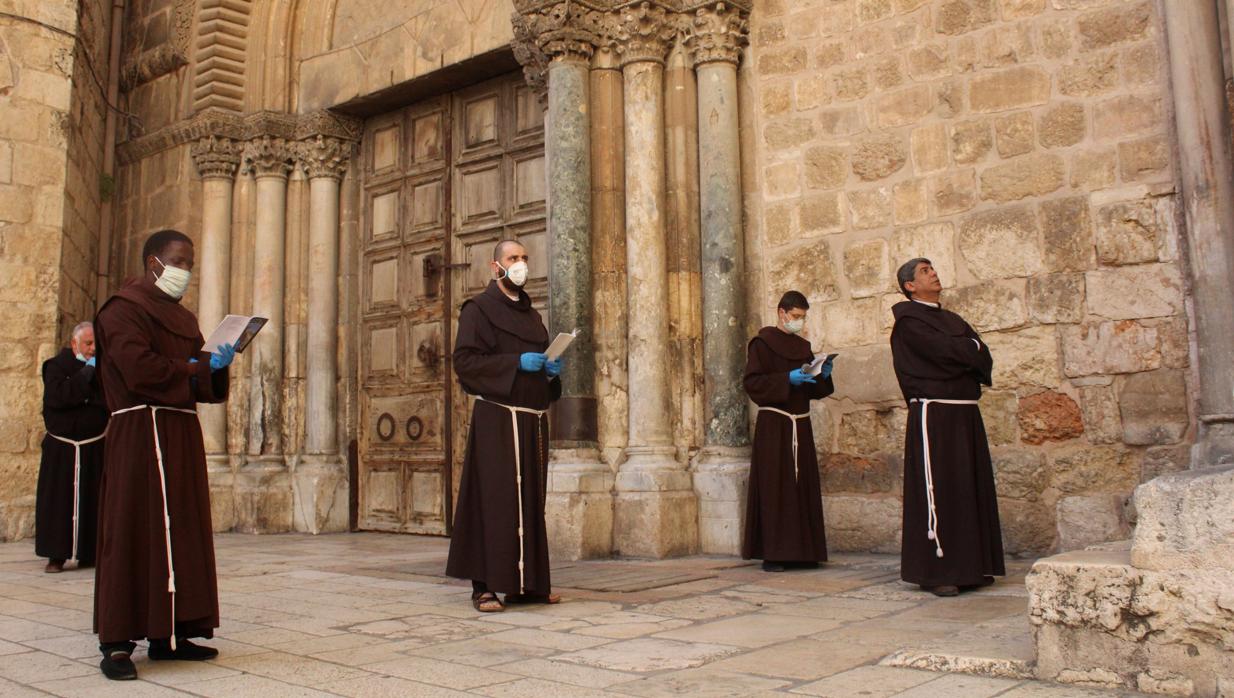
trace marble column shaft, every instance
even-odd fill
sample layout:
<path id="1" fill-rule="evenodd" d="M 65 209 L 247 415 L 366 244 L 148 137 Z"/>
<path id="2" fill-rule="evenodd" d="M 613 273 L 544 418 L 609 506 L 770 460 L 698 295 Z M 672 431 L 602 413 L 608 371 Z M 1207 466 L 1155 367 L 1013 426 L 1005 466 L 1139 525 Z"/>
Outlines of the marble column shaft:
<path id="1" fill-rule="evenodd" d="M 310 175 L 309 247 L 307 296 L 308 306 L 307 320 L 305 452 L 309 455 L 338 455 L 336 422 L 337 406 L 338 266 L 339 191 L 341 172 L 325 174 Z"/>
<path id="2" fill-rule="evenodd" d="M 1213 1 L 1165 3 L 1164 10 L 1180 167 L 1181 198 L 1186 217 L 1186 236 L 1193 293 L 1198 350 L 1199 431 L 1195 465 L 1234 463 L 1234 370 L 1234 344 L 1229 339 L 1234 336 L 1234 200 L 1234 170 L 1217 6 Z"/>

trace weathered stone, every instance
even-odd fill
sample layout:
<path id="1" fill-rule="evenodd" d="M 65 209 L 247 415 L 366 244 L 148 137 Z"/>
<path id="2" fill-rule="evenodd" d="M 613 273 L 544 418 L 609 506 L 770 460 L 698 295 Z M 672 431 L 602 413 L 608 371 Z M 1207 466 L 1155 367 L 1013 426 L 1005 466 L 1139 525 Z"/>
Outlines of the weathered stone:
<path id="1" fill-rule="evenodd" d="M 1092 96 L 1107 93 L 1116 87 L 1119 81 L 1119 72 L 1116 54 L 1112 52 L 1084 56 L 1063 68 L 1060 74 L 1060 93 L 1069 96 Z"/>
<path id="2" fill-rule="evenodd" d="M 829 244 L 823 240 L 792 248 L 775 257 L 771 266 L 772 273 L 781 281 L 784 287 L 798 290 L 814 301 L 825 301 L 838 299 L 838 291 Z"/>
<path id="3" fill-rule="evenodd" d="M 930 259 L 945 289 L 957 284 L 954 250 L 954 229 L 950 223 L 932 223 L 897 229 L 892 235 L 892 255 L 891 266 L 895 268 L 912 258 L 923 257 Z"/>
<path id="4" fill-rule="evenodd" d="M 1080 403 L 1087 440 L 1091 443 L 1102 444 L 1111 444 L 1121 442 L 1123 431 L 1119 409 L 1118 397 L 1113 385 L 1089 385 L 1079 387 Z"/>
<path id="5" fill-rule="evenodd" d="M 880 97 L 876 106 L 878 124 L 883 127 L 893 127 L 915 123 L 930 113 L 933 107 L 930 88 L 926 85 L 917 85 L 886 94 Z M 888 85 L 879 85 L 885 89 Z"/>
<path id="6" fill-rule="evenodd" d="M 1047 326 L 1036 326 L 1013 332 L 1003 332 L 989 333 L 982 336 L 989 346 L 994 359 L 993 386 L 1000 389 L 1036 386 L 1050 388 L 1059 385 L 1059 353 L 1054 329 Z"/>
<path id="7" fill-rule="evenodd" d="M 797 162 L 785 162 L 767 166 L 764 170 L 764 178 L 765 194 L 772 198 L 782 198 L 799 195 L 801 187 L 800 181 L 801 177 L 800 167 Z"/>
<path id="8" fill-rule="evenodd" d="M 1077 273 L 1063 273 L 1029 278 L 1027 286 L 1027 301 L 1030 318 L 1035 322 L 1047 324 L 1080 322 L 1083 318 L 1084 310 L 1084 275 Z"/>
<path id="9" fill-rule="evenodd" d="M 896 496 L 839 496 L 823 495 L 828 548 L 840 551 L 881 552 L 894 553 L 900 550 L 902 524 L 900 498 Z"/>
<path id="10" fill-rule="evenodd" d="M 902 403 L 902 394 L 895 377 L 890 348 L 886 342 L 872 345 L 847 349 L 843 355 L 844 380 L 836 380 L 836 391 L 832 397 L 836 400 L 848 399 L 855 403 L 864 404 L 893 401 Z"/>
<path id="11" fill-rule="evenodd" d="M 1058 530 L 1059 549 L 1063 551 L 1081 549 L 1089 546 L 1116 540 L 1124 540 L 1130 532 L 1130 528 L 1122 515 L 1124 496 L 1110 494 L 1062 497 L 1058 502 L 1056 515 Z"/>
<path id="12" fill-rule="evenodd" d="M 1054 507 L 1043 501 L 1032 501 L 1003 498 L 1000 490 L 998 503 L 1002 536 L 1005 553 L 1009 555 L 1037 555 L 1054 549 L 1056 540 Z"/>
<path id="13" fill-rule="evenodd" d="M 953 126 L 951 141 L 953 156 L 957 164 L 970 164 L 983 159 L 993 146 L 989 123 L 984 120 L 972 120 L 958 123 Z"/>
<path id="14" fill-rule="evenodd" d="M 1047 148 L 1062 147 L 1073 145 L 1084 139 L 1087 130 L 1086 123 L 1086 113 L 1082 104 L 1076 103 L 1062 103 L 1051 108 L 1040 117 L 1038 124 L 1038 137 L 1042 146 Z"/>
<path id="15" fill-rule="evenodd" d="M 1065 494 L 1084 494 L 1096 492 L 1129 492 L 1138 481 L 1139 472 L 1136 461 L 1131 452 L 1119 446 L 1095 446 L 1087 445 L 1078 448 L 1052 452 L 1049 456 L 1051 463 L 1051 486 Z"/>
<path id="16" fill-rule="evenodd" d="M 797 221 L 800 204 L 796 201 L 770 203 L 763 208 L 763 233 L 765 241 L 771 246 L 780 246 L 798 240 L 801 230 Z"/>
<path id="17" fill-rule="evenodd" d="M 1103 48 L 1118 44 L 1137 40 L 1145 36 L 1151 20 L 1152 10 L 1148 1 L 1129 6 L 1125 3 L 1116 6 L 1090 12 L 1080 16 L 1077 25 L 1081 46 L 1088 50 Z"/>
<path id="18" fill-rule="evenodd" d="M 1113 320 L 1176 316 L 1183 311 L 1183 297 L 1182 282 L 1178 268 L 1172 264 L 1147 264 L 1086 272 L 1085 277 L 1087 307 L 1090 314 Z"/>
<path id="19" fill-rule="evenodd" d="M 1102 150 L 1078 152 L 1073 155 L 1072 163 L 1071 186 L 1076 189 L 1094 191 L 1109 187 L 1115 183 L 1117 168 L 1117 155 L 1116 150 Z"/>
<path id="20" fill-rule="evenodd" d="M 1227 514 L 1234 509 L 1234 468 L 1228 466 L 1162 476 L 1141 486 L 1135 492 L 1137 524 L 1130 557 L 1137 567 L 1150 570 L 1176 570 L 1199 569 L 1229 571 L 1234 570 L 1234 518 Z M 1234 617 L 1234 599 L 1228 599 L 1220 605 Z"/>
<path id="21" fill-rule="evenodd" d="M 1121 174 L 1124 181 L 1133 181 L 1161 172 L 1170 166 L 1170 149 L 1168 140 L 1163 136 L 1153 136 L 1147 138 L 1120 143 L 1118 147 Z"/>
<path id="22" fill-rule="evenodd" d="M 1034 149 L 1034 129 L 1032 115 L 1028 112 L 1018 112 L 1013 114 L 997 117 L 994 121 L 995 138 L 999 155 L 1004 158 L 1008 158 L 1030 152 Z"/>
<path id="23" fill-rule="evenodd" d="M 1188 319 L 1184 316 L 1159 320 L 1154 323 L 1158 332 L 1160 339 L 1159 349 L 1162 356 L 1162 365 L 1167 368 L 1187 368 L 1190 364 L 1191 341 L 1188 329 Z"/>
<path id="24" fill-rule="evenodd" d="M 1094 114 L 1094 137 L 1100 140 L 1115 139 L 1119 140 L 1135 135 L 1161 128 L 1163 124 L 1163 107 L 1161 98 L 1156 96 L 1124 95 L 1097 103 Z"/>
<path id="25" fill-rule="evenodd" d="M 813 120 L 801 118 L 786 118 L 776 120 L 766 125 L 764 129 L 764 139 L 767 146 L 777 149 L 791 148 L 810 141 L 814 136 Z"/>
<path id="26" fill-rule="evenodd" d="M 865 24 L 878 21 L 891 16 L 893 9 L 891 0 L 862 0 L 858 3 L 857 12 L 857 18 L 860 23 Z"/>
<path id="27" fill-rule="evenodd" d="M 952 170 L 930 177 L 931 199 L 934 214 L 940 217 L 951 215 L 970 210 L 976 205 L 977 194 L 975 170 L 971 169 Z"/>
<path id="28" fill-rule="evenodd" d="M 1087 196 L 1079 196 L 1041 202 L 1040 209 L 1046 266 L 1052 271 L 1079 271 L 1093 268 L 1093 236 Z"/>
<path id="29" fill-rule="evenodd" d="M 1039 444 L 1049 441 L 1063 441 L 1082 436 L 1084 429 L 1083 422 L 1079 407 L 1072 398 L 1064 394 L 1052 391 L 1045 391 L 1020 399 L 1019 418 L 1021 439 L 1027 444 Z"/>
<path id="30" fill-rule="evenodd" d="M 980 332 L 1009 329 L 1023 325 L 1028 318 L 1024 302 L 1024 283 L 1012 281 L 1004 283 L 986 283 L 948 290 L 943 296 L 943 302 L 946 307 L 962 316 L 970 325 Z"/>
<path id="31" fill-rule="evenodd" d="M 827 81 L 820 75 L 808 75 L 800 78 L 796 81 L 794 90 L 797 111 L 808 111 L 829 103 L 831 99 L 831 95 Z"/>
<path id="32" fill-rule="evenodd" d="M 1030 62 L 1035 55 L 1031 31 L 1027 23 L 997 25 L 977 36 L 978 47 L 982 67 L 999 67 Z"/>
<path id="33" fill-rule="evenodd" d="M 864 457 L 840 453 L 829 454 L 821 460 L 819 467 L 823 491 L 829 493 L 858 493 L 862 494 L 893 493 L 900 491 L 903 468 L 897 457 Z"/>
<path id="34" fill-rule="evenodd" d="M 801 200 L 799 217 L 802 230 L 809 233 L 824 233 L 841 231 L 845 226 L 845 212 L 842 195 L 836 191 L 807 196 Z"/>
<path id="35" fill-rule="evenodd" d="M 1155 371 L 1132 374 L 1125 379 L 1119 397 L 1119 408 L 1123 429 L 1122 436 L 1125 443 L 1133 445 L 1157 445 L 1177 443 L 1187 431 L 1189 420 L 1186 382 L 1182 371 L 1163 369 Z"/>
<path id="36" fill-rule="evenodd" d="M 893 189 L 893 217 L 895 225 L 902 225 L 923 222 L 928 216 L 926 179 L 914 179 L 903 181 L 896 184 Z"/>
<path id="37" fill-rule="evenodd" d="M 847 59 L 845 42 L 831 42 L 814 47 L 815 58 L 814 65 L 820 72 L 841 64 Z"/>
<path id="38" fill-rule="evenodd" d="M 1065 166 L 1061 157 L 1054 154 L 1034 154 L 988 168 L 981 173 L 982 198 L 999 202 L 1006 202 L 1033 196 L 1040 196 L 1051 193 L 1062 187 L 1065 181 Z"/>
<path id="39" fill-rule="evenodd" d="M 882 238 L 850 243 L 844 248 L 844 274 L 849 283 L 850 293 L 854 298 L 870 297 L 886 292 L 892 288 L 892 280 L 887 255 L 887 242 Z"/>
<path id="40" fill-rule="evenodd" d="M 999 452 L 993 455 L 992 460 L 998 497 L 1032 501 L 1038 501 L 1049 484 L 1049 480 L 1046 459 L 1044 454 L 1036 451 L 1013 449 L 1004 452 Z"/>
<path id="41" fill-rule="evenodd" d="M 762 111 L 765 116 L 772 117 L 787 113 L 792 108 L 792 96 L 787 84 L 767 85 L 763 90 L 761 97 L 762 101 Z"/>
<path id="42" fill-rule="evenodd" d="M 759 72 L 765 75 L 792 74 L 800 72 L 806 68 L 807 62 L 807 55 L 804 48 L 795 47 L 782 50 L 765 52 L 759 57 L 758 68 Z"/>
<path id="43" fill-rule="evenodd" d="M 848 136 L 856 134 L 864 130 L 865 126 L 862 114 L 858 107 L 842 107 L 821 111 L 816 114 L 816 126 L 821 134 L 832 136 Z"/>
<path id="44" fill-rule="evenodd" d="M 870 83 L 868 71 L 863 65 L 839 69 L 835 74 L 833 80 L 833 91 L 836 101 L 852 101 L 864 98 L 870 92 Z"/>
<path id="45" fill-rule="evenodd" d="M 960 249 L 969 269 L 977 278 L 985 280 L 1027 276 L 1037 273 L 1042 267 L 1038 238 L 1037 220 L 1029 206 L 1011 206 L 973 214 L 964 219 L 961 225 L 959 240 Z"/>
<path id="46" fill-rule="evenodd" d="M 933 44 L 916 48 L 909 51 L 907 57 L 909 76 L 916 80 L 928 80 L 943 77 L 952 73 L 949 63 L 948 49 L 946 44 Z"/>
<path id="47" fill-rule="evenodd" d="M 1161 80 L 1161 58 L 1156 41 L 1149 40 L 1141 43 L 1124 51 L 1121 63 L 1124 82 L 1130 86 L 1155 85 Z"/>
<path id="48" fill-rule="evenodd" d="M 1098 210 L 1096 243 L 1099 261 L 1105 265 L 1123 265 L 1157 261 L 1161 228 L 1159 211 L 1151 199 L 1107 205 Z"/>
<path id="49" fill-rule="evenodd" d="M 1070 18 L 1064 17 L 1045 21 L 1039 24 L 1039 41 L 1042 54 L 1047 58 L 1057 60 L 1065 57 L 1071 53 L 1073 44 L 1073 25 Z"/>
<path id="50" fill-rule="evenodd" d="M 1003 20 L 1009 20 L 1026 18 L 1035 16 L 1043 12 L 1046 6 L 1046 0 L 1002 0 L 1001 5 Z"/>
<path id="51" fill-rule="evenodd" d="M 811 337 L 822 341 L 830 348 L 846 348 L 872 344 L 880 339 L 878 318 L 879 300 L 871 298 L 853 301 L 844 301 L 825 304 L 816 315 L 821 322 L 817 332 L 811 332 Z"/>
<path id="52" fill-rule="evenodd" d="M 1051 85 L 1049 73 L 1038 67 L 1019 66 L 1003 70 L 980 74 L 972 79 L 969 88 L 969 100 L 972 111 L 982 113 L 995 112 L 1043 104 L 1049 100 Z"/>
<path id="53" fill-rule="evenodd" d="M 853 151 L 852 168 L 854 173 L 864 181 L 873 181 L 887 177 L 901 169 L 906 162 L 907 158 L 902 140 L 893 136 L 881 136 L 867 139 L 859 143 Z"/>
<path id="54" fill-rule="evenodd" d="M 942 34 L 954 36 L 965 33 L 992 21 L 994 13 L 993 3 L 989 0 L 948 0 L 939 7 L 935 22 L 935 30 Z"/>
<path id="55" fill-rule="evenodd" d="M 1152 370 L 1161 367 L 1162 359 L 1158 346 L 1158 333 L 1156 329 L 1130 320 L 1064 326 L 1060 328 L 1064 358 L 1063 369 L 1068 378 L 1098 374 L 1129 373 Z"/>
<path id="56" fill-rule="evenodd" d="M 942 170 L 949 165 L 948 150 L 945 124 L 940 123 L 928 125 L 913 130 L 910 137 L 910 144 L 915 173 L 924 174 Z"/>
<path id="57" fill-rule="evenodd" d="M 862 190 L 851 190 L 847 192 L 848 205 L 852 216 L 852 224 L 855 229 L 865 229 L 876 228 L 890 225 L 892 221 L 892 204 L 890 187 L 885 186 Z"/>
<path id="58" fill-rule="evenodd" d="M 842 187 L 847 178 L 848 164 L 846 154 L 846 149 L 837 147 L 819 146 L 808 149 L 804 155 L 805 173 L 807 186 L 814 189 L 833 189 Z"/>
<path id="59" fill-rule="evenodd" d="M 986 389 L 982 392 L 980 408 L 990 446 L 1004 446 L 1018 443 L 1018 400 L 1014 391 Z"/>

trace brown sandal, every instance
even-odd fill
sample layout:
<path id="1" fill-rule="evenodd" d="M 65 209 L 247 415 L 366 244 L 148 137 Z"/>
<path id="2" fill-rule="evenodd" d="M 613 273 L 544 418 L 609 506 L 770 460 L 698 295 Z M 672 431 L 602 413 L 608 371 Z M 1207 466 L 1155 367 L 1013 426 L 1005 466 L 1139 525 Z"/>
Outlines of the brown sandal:
<path id="1" fill-rule="evenodd" d="M 486 613 L 497 612 L 501 612 L 505 610 L 505 605 L 495 593 L 490 591 L 472 593 L 472 599 L 473 606 L 477 611 Z"/>

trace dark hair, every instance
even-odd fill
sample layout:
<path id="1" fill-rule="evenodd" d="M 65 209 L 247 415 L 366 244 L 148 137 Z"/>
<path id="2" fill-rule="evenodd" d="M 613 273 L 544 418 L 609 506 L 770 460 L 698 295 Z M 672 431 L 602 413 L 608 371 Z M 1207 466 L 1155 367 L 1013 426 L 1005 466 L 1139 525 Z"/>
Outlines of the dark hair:
<path id="1" fill-rule="evenodd" d="M 151 234 L 144 243 L 142 253 L 142 260 L 144 265 L 146 259 L 153 255 L 157 257 L 161 255 L 169 245 L 175 242 L 182 242 L 192 246 L 193 242 L 191 238 L 179 231 L 172 229 L 164 229 Z"/>
<path id="2" fill-rule="evenodd" d="M 910 260 L 899 267 L 896 274 L 898 285 L 900 290 L 907 298 L 911 299 L 912 295 L 905 287 L 906 284 L 913 281 L 916 275 L 916 270 L 920 263 L 933 264 L 929 259 L 919 257 Z"/>
<path id="3" fill-rule="evenodd" d="M 788 311 L 796 309 L 808 310 L 810 306 L 805 296 L 798 291 L 790 290 L 783 295 L 780 300 L 777 307 L 781 310 Z"/>
<path id="4" fill-rule="evenodd" d="M 493 261 L 500 261 L 502 258 L 504 247 L 510 244 L 514 244 L 526 247 L 522 243 L 517 240 L 511 239 L 504 239 L 496 244 L 493 251 Z"/>

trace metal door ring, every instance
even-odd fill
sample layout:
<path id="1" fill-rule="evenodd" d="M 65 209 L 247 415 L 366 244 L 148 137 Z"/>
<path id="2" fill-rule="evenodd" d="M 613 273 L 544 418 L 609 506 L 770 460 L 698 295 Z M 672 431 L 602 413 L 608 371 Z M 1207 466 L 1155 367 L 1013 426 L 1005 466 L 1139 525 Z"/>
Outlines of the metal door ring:
<path id="1" fill-rule="evenodd" d="M 382 413 L 378 418 L 376 426 L 378 437 L 383 441 L 389 441 L 393 437 L 395 428 L 395 421 L 392 415 L 388 413 Z"/>
<path id="2" fill-rule="evenodd" d="M 423 421 L 417 416 L 413 416 L 408 419 L 405 428 L 408 438 L 412 441 L 418 441 L 421 437 L 423 433 Z"/>

